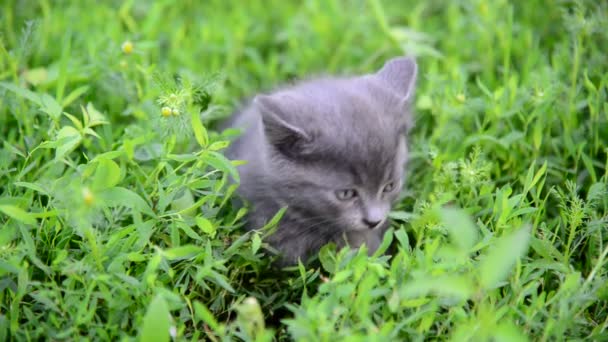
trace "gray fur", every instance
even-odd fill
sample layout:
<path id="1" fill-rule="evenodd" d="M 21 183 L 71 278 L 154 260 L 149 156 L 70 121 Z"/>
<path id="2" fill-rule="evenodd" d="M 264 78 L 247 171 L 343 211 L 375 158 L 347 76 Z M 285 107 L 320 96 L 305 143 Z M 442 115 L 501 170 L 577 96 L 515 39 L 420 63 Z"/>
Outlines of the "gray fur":
<path id="1" fill-rule="evenodd" d="M 405 133 L 411 126 L 412 119 L 409 110 L 416 82 L 417 66 L 412 58 L 403 57 L 390 60 L 377 73 L 347 78 L 326 78 L 302 82 L 266 95 L 259 95 L 232 120 L 232 127 L 243 129 L 243 134 L 232 144 L 227 153 L 228 158 L 248 161 L 246 165 L 239 166 L 241 181 L 238 194 L 252 204 L 248 221 L 249 229 L 261 228 L 282 207 L 288 207 L 275 234 L 268 241 L 283 254 L 283 264 L 296 263 L 299 257 L 303 261 L 328 242 L 334 242 L 341 246 L 346 243 L 355 247 L 365 243 L 371 252 L 376 250 L 388 225 L 387 215 L 402 186 L 407 153 Z M 352 188 L 360 194 L 351 200 L 340 200 L 335 191 Z M 392 179 L 395 189 L 385 193 L 383 189 Z M 363 220 L 381 222 L 372 229 Z"/>

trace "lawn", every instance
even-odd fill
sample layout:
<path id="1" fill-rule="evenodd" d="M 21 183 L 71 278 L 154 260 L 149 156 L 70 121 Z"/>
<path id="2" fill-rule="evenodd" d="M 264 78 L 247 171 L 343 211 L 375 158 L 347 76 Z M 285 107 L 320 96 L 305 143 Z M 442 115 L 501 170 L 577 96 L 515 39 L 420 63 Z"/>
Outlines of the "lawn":
<path id="1" fill-rule="evenodd" d="M 368 0 L 134 1 L 5 0 L 0 7 L 0 340 L 222 340 L 381 341 L 398 340 L 511 341 L 608 340 L 608 3 L 601 1 Z M 366 251 L 324 247 L 315 263 L 278 270 L 271 265 L 272 251 L 263 239 L 276 220 L 260 231 L 244 231 L 246 210 L 234 207 L 236 166 L 222 155 L 235 131 L 218 131 L 217 126 L 249 97 L 288 81 L 323 74 L 355 74 L 376 71 L 388 58 L 406 54 L 418 57 L 419 77 L 415 106 L 416 126 L 409 137 L 411 153 L 407 183 L 391 215 L 392 227 L 377 254 L 368 257 Z"/>

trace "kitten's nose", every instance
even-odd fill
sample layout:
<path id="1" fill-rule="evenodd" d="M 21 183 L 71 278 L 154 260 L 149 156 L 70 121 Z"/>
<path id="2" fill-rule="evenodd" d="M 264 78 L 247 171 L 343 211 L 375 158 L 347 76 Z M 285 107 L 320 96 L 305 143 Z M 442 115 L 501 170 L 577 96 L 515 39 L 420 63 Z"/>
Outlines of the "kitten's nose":
<path id="1" fill-rule="evenodd" d="M 382 220 L 375 220 L 363 219 L 363 223 L 368 226 L 368 228 L 372 229 L 379 225 L 381 221 Z"/>

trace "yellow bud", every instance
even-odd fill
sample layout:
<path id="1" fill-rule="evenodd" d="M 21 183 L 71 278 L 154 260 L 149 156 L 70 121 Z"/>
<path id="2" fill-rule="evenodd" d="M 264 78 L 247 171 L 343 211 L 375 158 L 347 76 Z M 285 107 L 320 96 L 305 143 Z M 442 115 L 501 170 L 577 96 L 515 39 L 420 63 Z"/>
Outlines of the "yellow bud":
<path id="1" fill-rule="evenodd" d="M 123 52 L 123 53 L 127 54 L 131 54 L 133 51 L 133 47 L 134 49 L 133 43 L 130 41 L 126 41 L 122 44 L 121 48 Z"/>
<path id="2" fill-rule="evenodd" d="M 86 205 L 90 205 L 93 203 L 94 199 L 94 197 L 92 193 L 88 187 L 84 187 L 83 186 L 82 191 L 83 200 Z"/>
<path id="3" fill-rule="evenodd" d="M 165 117 L 171 116 L 172 112 L 171 108 L 167 107 L 163 107 L 161 110 L 161 114 Z"/>
<path id="4" fill-rule="evenodd" d="M 174 116 L 178 116 L 180 113 L 178 109 L 174 108 L 172 109 L 172 113 Z"/>
<path id="5" fill-rule="evenodd" d="M 460 93 L 456 95 L 456 100 L 461 103 L 464 103 L 466 99 L 465 95 L 461 93 Z"/>

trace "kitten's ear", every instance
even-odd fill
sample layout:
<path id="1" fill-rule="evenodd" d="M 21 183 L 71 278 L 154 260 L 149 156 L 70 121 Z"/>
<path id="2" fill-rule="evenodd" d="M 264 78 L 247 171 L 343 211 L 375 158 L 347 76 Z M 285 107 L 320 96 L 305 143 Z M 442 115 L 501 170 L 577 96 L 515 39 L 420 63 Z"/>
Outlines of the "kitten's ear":
<path id="1" fill-rule="evenodd" d="M 303 130 L 288 122 L 290 115 L 286 108 L 285 99 L 280 98 L 276 95 L 258 95 L 253 100 L 254 104 L 260 112 L 266 136 L 269 142 L 281 152 L 289 156 L 293 156 L 304 153 L 308 144 L 311 140 L 311 136 Z"/>
<path id="2" fill-rule="evenodd" d="M 375 74 L 386 83 L 394 93 L 401 98 L 402 101 L 408 102 L 413 98 L 417 77 L 417 72 L 418 70 L 416 60 L 412 57 L 399 57 L 387 61 L 383 67 Z"/>

